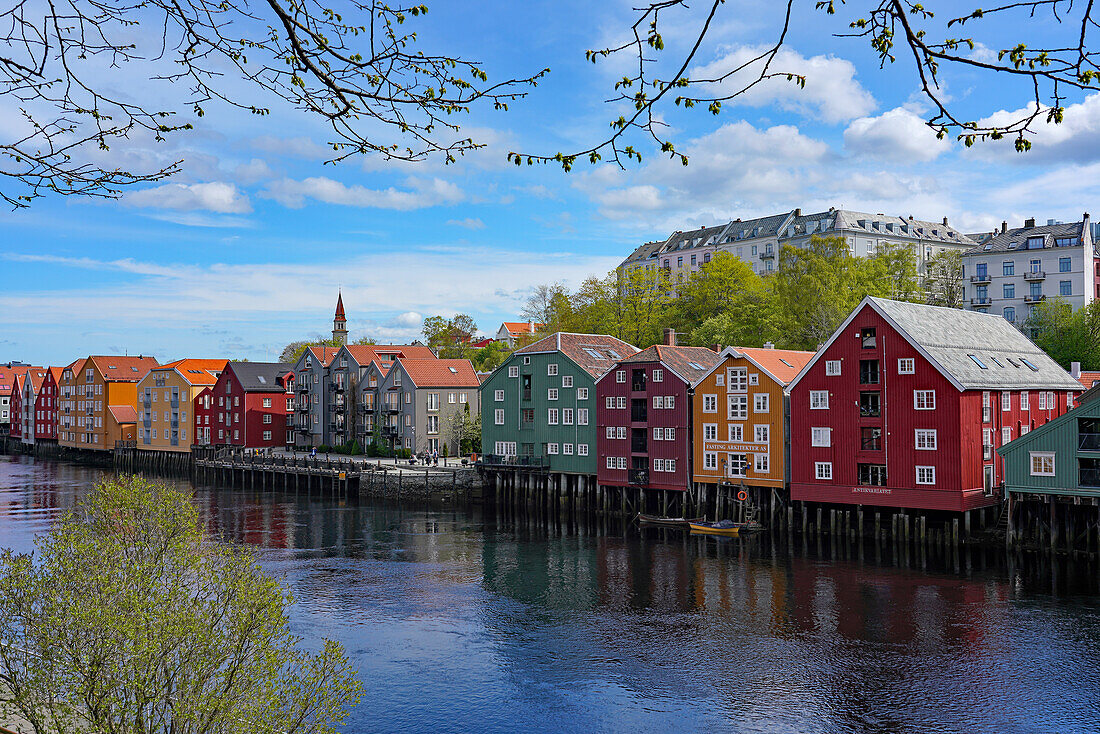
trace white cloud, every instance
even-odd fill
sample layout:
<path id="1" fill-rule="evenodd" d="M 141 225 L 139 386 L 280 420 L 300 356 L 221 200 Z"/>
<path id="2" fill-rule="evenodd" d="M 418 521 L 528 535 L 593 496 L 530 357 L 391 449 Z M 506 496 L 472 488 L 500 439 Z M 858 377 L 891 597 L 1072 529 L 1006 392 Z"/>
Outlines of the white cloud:
<path id="1" fill-rule="evenodd" d="M 360 185 L 349 186 L 327 177 L 310 177 L 299 181 L 286 178 L 271 182 L 260 196 L 272 199 L 290 208 L 298 209 L 304 207 L 307 199 L 346 206 L 392 209 L 405 211 L 440 205 L 449 205 L 459 203 L 467 197 L 457 185 L 439 178 L 426 179 L 410 178 L 406 180 L 407 190 L 400 190 L 393 187 L 380 190 L 369 189 Z"/>
<path id="2" fill-rule="evenodd" d="M 127 195 L 122 201 L 128 206 L 188 211 L 203 210 L 226 214 L 237 214 L 250 213 L 252 209 L 248 196 L 242 192 L 233 184 L 222 182 L 209 182 L 194 184 L 182 184 L 174 183 L 141 190 Z"/>
<path id="3" fill-rule="evenodd" d="M 398 315 L 391 320 L 388 325 L 391 326 L 406 328 L 419 328 L 423 322 L 423 315 L 414 311 L 410 311 Z"/>
<path id="4" fill-rule="evenodd" d="M 331 147 L 323 145 L 308 137 L 302 136 L 285 138 L 267 135 L 255 138 L 250 142 L 254 148 L 260 150 L 282 156 L 289 156 L 306 159 L 321 160 L 327 160 L 335 154 Z"/>
<path id="5" fill-rule="evenodd" d="M 806 76 L 805 89 L 784 78 L 773 78 L 760 83 L 745 93 L 724 103 L 728 106 L 741 104 L 756 107 L 775 106 L 830 123 L 842 122 L 866 115 L 876 108 L 875 98 L 857 81 L 855 65 L 846 59 L 822 55 L 806 57 L 788 48 L 779 51 L 769 68 L 769 73 L 798 74 Z M 689 74 L 692 79 L 716 79 L 764 52 L 762 46 L 739 46 L 707 64 L 691 69 Z M 763 64 L 757 61 L 723 81 L 709 86 L 697 96 L 720 96 L 734 92 L 752 82 L 762 72 Z"/>
<path id="6" fill-rule="evenodd" d="M 484 229 L 486 225 L 484 223 L 480 218 L 465 218 L 460 220 L 456 219 L 447 220 L 446 224 L 452 226 L 458 226 L 473 230 L 477 230 Z"/>
<path id="7" fill-rule="evenodd" d="M 906 108 L 898 107 L 874 117 L 862 117 L 853 121 L 844 132 L 844 141 L 846 149 L 855 154 L 903 164 L 919 161 L 925 162 L 934 160 L 951 146 L 947 140 L 939 140 L 923 119 Z"/>
<path id="8" fill-rule="evenodd" d="M 1016 153 L 1013 138 L 1009 137 L 999 141 L 988 141 L 978 142 L 964 153 L 967 158 L 992 162 L 1046 165 L 1057 162 L 1083 163 L 1100 160 L 1100 94 L 1091 94 L 1078 103 L 1065 106 L 1063 122 L 1059 124 L 1047 123 L 1045 109 L 1034 124 L 1035 133 L 1029 137 L 1033 144 L 1032 150 L 1024 153 Z M 1005 126 L 1031 113 L 1030 107 L 1024 107 L 1013 111 L 1000 110 L 979 121 L 980 126 Z"/>
<path id="9" fill-rule="evenodd" d="M 247 163 L 243 163 L 235 167 L 233 174 L 235 179 L 242 184 L 251 184 L 269 178 L 273 176 L 273 172 L 266 162 L 257 158 L 253 158 Z"/>

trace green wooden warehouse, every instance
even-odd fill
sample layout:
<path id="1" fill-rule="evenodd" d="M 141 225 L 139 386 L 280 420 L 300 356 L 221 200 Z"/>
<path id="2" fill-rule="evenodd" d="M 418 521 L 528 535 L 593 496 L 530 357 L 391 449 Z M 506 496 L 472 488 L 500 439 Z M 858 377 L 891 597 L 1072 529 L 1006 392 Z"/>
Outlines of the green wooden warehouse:
<path id="1" fill-rule="evenodd" d="M 1100 552 L 1100 386 L 1090 389 L 1078 398 L 1078 407 L 1006 444 L 997 450 L 1005 464 L 1005 494 L 1008 504 L 1007 536 L 1009 545 L 1040 545 L 1072 551 Z"/>

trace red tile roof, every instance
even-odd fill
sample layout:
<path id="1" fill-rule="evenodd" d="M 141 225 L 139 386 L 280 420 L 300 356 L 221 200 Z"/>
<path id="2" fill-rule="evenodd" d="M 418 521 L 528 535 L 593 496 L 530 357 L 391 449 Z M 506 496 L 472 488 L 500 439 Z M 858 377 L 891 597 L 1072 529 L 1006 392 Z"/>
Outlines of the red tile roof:
<path id="1" fill-rule="evenodd" d="M 152 357 L 108 356 L 91 356 L 90 359 L 107 382 L 138 382 L 153 368 L 159 366 L 158 361 Z"/>
<path id="2" fill-rule="evenodd" d="M 168 363 L 151 371 L 171 370 L 175 369 L 190 385 L 212 385 L 216 383 L 218 374 L 226 368 L 228 360 L 222 359 L 196 359 L 187 358 Z"/>
<path id="3" fill-rule="evenodd" d="M 1095 384 L 1100 381 L 1100 371 L 1082 371 L 1077 379 L 1086 389 L 1090 388 Z"/>
<path id="4" fill-rule="evenodd" d="M 436 359 L 435 353 L 428 346 L 414 345 L 348 345 L 346 348 L 349 354 L 362 366 L 372 362 L 376 363 L 384 375 L 388 370 L 387 364 L 393 360 L 383 360 L 382 356 L 402 357 L 410 359 Z"/>
<path id="5" fill-rule="evenodd" d="M 339 350 L 339 347 L 319 346 L 311 346 L 307 348 L 320 362 L 322 366 L 327 366 Z"/>
<path id="6" fill-rule="evenodd" d="M 135 406 L 123 405 L 113 405 L 108 407 L 117 424 L 136 423 L 137 419 L 137 414 Z"/>
<path id="7" fill-rule="evenodd" d="M 432 359 L 398 358 L 413 383 L 417 388 L 433 387 L 468 387 L 475 388 L 479 387 L 480 382 L 470 361 L 463 359 Z"/>
<path id="8" fill-rule="evenodd" d="M 816 352 L 759 348 L 747 348 L 733 347 L 732 350 L 748 357 L 773 376 L 785 386 L 791 382 L 798 373 L 814 356 Z"/>
<path id="9" fill-rule="evenodd" d="M 0 392 L 6 393 L 9 392 L 13 385 L 15 375 L 22 375 L 31 370 L 40 370 L 44 368 L 40 367 L 27 365 L 16 365 L 12 366 L 4 365 L 0 365 Z"/>
<path id="10" fill-rule="evenodd" d="M 502 324 L 511 335 L 526 334 L 531 334 L 536 333 L 539 329 L 543 328 L 544 324 L 527 322 L 504 322 Z"/>

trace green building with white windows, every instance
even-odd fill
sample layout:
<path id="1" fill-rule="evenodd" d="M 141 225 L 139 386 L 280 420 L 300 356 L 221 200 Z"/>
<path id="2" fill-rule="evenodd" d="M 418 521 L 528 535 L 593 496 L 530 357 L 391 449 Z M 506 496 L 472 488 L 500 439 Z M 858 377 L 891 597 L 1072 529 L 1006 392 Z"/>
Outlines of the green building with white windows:
<path id="1" fill-rule="evenodd" d="M 596 441 L 596 401 L 595 380 L 620 360 L 638 352 L 635 347 L 612 336 L 558 332 L 517 350 L 480 385 L 483 466 L 517 466 L 556 473 L 595 476 L 597 470 Z"/>

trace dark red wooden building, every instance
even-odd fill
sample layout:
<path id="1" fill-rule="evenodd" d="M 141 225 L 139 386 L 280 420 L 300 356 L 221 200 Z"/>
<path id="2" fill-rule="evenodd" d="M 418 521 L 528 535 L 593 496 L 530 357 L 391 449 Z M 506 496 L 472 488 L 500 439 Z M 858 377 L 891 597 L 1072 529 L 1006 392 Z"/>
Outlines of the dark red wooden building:
<path id="1" fill-rule="evenodd" d="M 228 445 L 250 448 L 285 448 L 293 444 L 293 438 L 288 429 L 288 418 L 291 414 L 293 403 L 293 364 L 283 363 L 230 362 L 212 389 L 213 396 L 211 428 L 211 443 L 215 445 Z"/>
<path id="2" fill-rule="evenodd" d="M 597 411 L 597 478 L 600 485 L 631 486 L 659 490 L 688 490 L 691 479 L 691 385 L 717 363 L 718 354 L 709 348 L 676 346 L 674 335 L 668 334 L 665 339 L 672 344 L 652 346 L 619 362 L 596 381 Z"/>
<path id="3" fill-rule="evenodd" d="M 215 414 L 216 399 L 214 393 L 215 386 L 209 386 L 200 391 L 193 400 L 193 414 L 195 418 L 193 445 L 211 445 L 215 443 L 216 433 L 214 426 L 217 421 Z"/>
<path id="4" fill-rule="evenodd" d="M 791 499 L 806 501 L 962 512 L 995 503 L 1004 467 L 994 449 L 1069 410 L 1082 386 L 1012 325 L 999 316 L 867 297 L 791 383 Z"/>
<path id="5" fill-rule="evenodd" d="M 36 400 L 35 413 L 35 441 L 56 441 L 58 437 L 58 405 L 59 389 L 58 385 L 63 367 L 50 367 L 45 370 L 45 374 Z"/>

